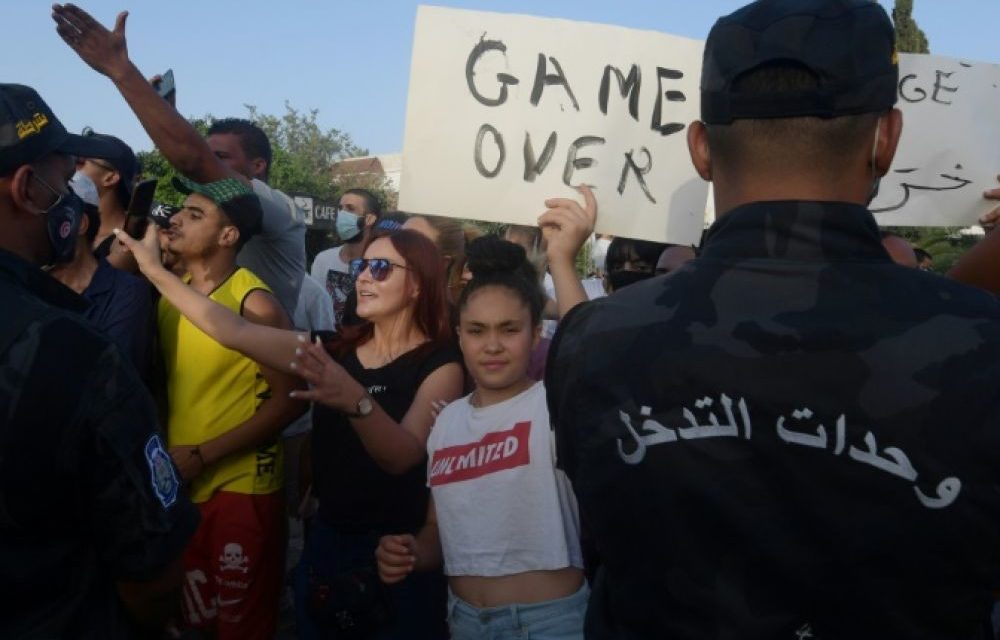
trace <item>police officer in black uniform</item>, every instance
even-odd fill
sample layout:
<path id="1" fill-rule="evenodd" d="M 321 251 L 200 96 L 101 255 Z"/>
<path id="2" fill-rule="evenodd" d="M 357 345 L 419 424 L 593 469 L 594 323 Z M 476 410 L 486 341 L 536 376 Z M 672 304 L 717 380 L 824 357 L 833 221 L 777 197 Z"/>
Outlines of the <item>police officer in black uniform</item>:
<path id="1" fill-rule="evenodd" d="M 152 401 L 126 359 L 76 313 L 84 306 L 82 299 L 38 267 L 71 258 L 83 205 L 68 187 L 76 156 L 98 157 L 106 151 L 96 140 L 70 135 L 35 91 L 23 85 L 0 84 L 0 513 L 0 638 L 128 638 L 145 633 L 153 636 L 175 604 L 181 577 L 180 554 L 197 525 L 197 512 L 179 489 L 179 477 L 156 431 Z"/>
<path id="2" fill-rule="evenodd" d="M 1000 579 L 1000 305 L 992 295 L 893 263 L 881 245 L 876 221 L 866 207 L 881 176 L 888 171 L 903 126 L 895 108 L 898 70 L 893 28 L 884 10 L 872 0 L 759 0 L 716 22 L 705 45 L 701 120 L 688 127 L 691 160 L 704 179 L 713 181 L 719 219 L 708 232 L 701 256 L 673 273 L 577 308 L 565 319 L 551 348 L 547 385 L 559 452 L 602 557 L 588 613 L 588 638 L 723 639 L 932 639 L 977 637 Z"/>

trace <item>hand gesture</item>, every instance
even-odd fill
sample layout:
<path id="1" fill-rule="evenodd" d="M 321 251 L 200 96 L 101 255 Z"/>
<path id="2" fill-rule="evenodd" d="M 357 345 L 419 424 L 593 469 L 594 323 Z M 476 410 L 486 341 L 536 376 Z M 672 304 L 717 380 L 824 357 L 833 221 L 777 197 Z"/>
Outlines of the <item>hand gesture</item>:
<path id="1" fill-rule="evenodd" d="M 1000 204 L 989 212 L 985 214 L 980 218 L 979 222 L 982 227 L 988 231 L 993 231 L 1000 221 Z M 1000 200 L 1000 187 L 984 192 L 984 198 L 992 200 Z M 1000 175 L 997 179 L 1000 180 Z"/>
<path id="2" fill-rule="evenodd" d="M 545 204 L 548 210 L 539 217 L 538 222 L 547 243 L 546 253 L 550 264 L 573 264 L 580 249 L 593 232 L 597 214 L 597 202 L 592 190 L 587 185 L 581 185 L 578 189 L 585 199 L 582 207 L 578 201 L 566 198 L 557 198 L 546 200 Z"/>
<path id="3" fill-rule="evenodd" d="M 300 346 L 296 348 L 294 360 L 290 364 L 291 370 L 311 385 L 309 390 L 296 390 L 291 393 L 291 397 L 301 400 L 317 402 L 341 411 L 351 412 L 355 411 L 355 404 L 364 392 L 363 387 L 348 374 L 346 370 L 331 357 L 318 339 L 309 343 L 305 335 L 299 335 Z"/>
<path id="4" fill-rule="evenodd" d="M 394 584 L 402 581 L 413 571 L 416 564 L 415 539 L 413 535 L 406 534 L 404 535 L 387 535 L 382 537 L 375 552 L 379 576 L 384 584 Z"/>
<path id="5" fill-rule="evenodd" d="M 52 17 L 57 25 L 57 33 L 79 56 L 86 63 L 98 72 L 114 80 L 130 65 L 125 34 L 125 24 L 129 12 L 125 11 L 118 14 L 114 28 L 111 32 L 98 22 L 89 14 L 73 4 L 57 5 L 52 6 Z"/>
<path id="6" fill-rule="evenodd" d="M 140 270 L 148 277 L 152 271 L 164 268 L 162 264 L 158 231 L 158 227 L 152 223 L 147 225 L 145 234 L 142 240 L 136 240 L 120 229 L 114 229 L 113 232 L 119 241 L 135 258 Z"/>

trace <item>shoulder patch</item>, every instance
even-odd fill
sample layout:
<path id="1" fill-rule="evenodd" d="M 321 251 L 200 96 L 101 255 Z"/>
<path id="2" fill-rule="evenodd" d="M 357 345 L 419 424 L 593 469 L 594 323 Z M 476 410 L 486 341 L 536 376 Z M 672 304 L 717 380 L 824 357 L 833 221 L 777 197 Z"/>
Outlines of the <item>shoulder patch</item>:
<path id="1" fill-rule="evenodd" d="M 155 434 L 148 439 L 144 448 L 146 460 L 150 470 L 151 485 L 154 493 L 164 508 L 169 507 L 176 502 L 179 490 L 180 483 L 170 457 L 165 449 L 159 435 Z"/>

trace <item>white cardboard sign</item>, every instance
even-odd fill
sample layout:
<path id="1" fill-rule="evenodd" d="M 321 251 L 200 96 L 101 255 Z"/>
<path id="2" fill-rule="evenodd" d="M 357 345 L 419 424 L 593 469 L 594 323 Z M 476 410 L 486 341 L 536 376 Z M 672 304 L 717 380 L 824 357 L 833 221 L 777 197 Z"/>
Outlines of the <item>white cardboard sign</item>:
<path id="1" fill-rule="evenodd" d="M 975 223 L 980 216 L 996 205 L 981 198 L 983 191 L 997 187 L 996 177 L 1000 170 L 1000 65 L 968 62 L 936 56 L 903 54 L 900 58 L 899 99 L 897 105 L 903 112 L 903 132 L 892 167 L 881 183 L 878 194 L 871 206 L 880 225 L 920 226 L 967 226 Z"/>
<path id="2" fill-rule="evenodd" d="M 660 33 L 557 19 L 422 6 L 418 9 L 412 58 L 399 208 L 412 212 L 534 225 L 549 197 L 580 197 L 570 186 L 585 183 L 595 187 L 599 205 L 597 231 L 630 237 L 687 244 L 697 242 L 704 226 L 708 185 L 695 174 L 686 147 L 686 125 L 699 117 L 699 83 L 704 42 Z M 991 208 L 981 192 L 996 187 L 1000 153 L 1000 65 L 967 62 L 934 56 L 903 54 L 900 60 L 899 107 L 904 113 L 904 131 L 895 159 L 871 207 L 881 225 L 966 226 Z"/>
<path id="3" fill-rule="evenodd" d="M 418 10 L 412 58 L 399 206 L 406 211 L 535 225 L 548 197 L 580 197 L 571 186 L 585 183 L 594 187 L 599 204 L 598 230 L 624 236 L 685 243 L 697 242 L 702 231 L 708 185 L 697 176 L 690 162 L 686 144 L 687 124 L 698 117 L 702 42 L 660 33 L 563 20 L 422 6 Z"/>

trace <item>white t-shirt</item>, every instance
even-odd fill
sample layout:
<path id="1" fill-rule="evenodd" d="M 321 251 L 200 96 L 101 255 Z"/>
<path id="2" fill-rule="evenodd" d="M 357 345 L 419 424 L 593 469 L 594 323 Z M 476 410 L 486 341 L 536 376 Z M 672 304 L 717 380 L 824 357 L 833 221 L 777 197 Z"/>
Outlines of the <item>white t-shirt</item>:
<path id="1" fill-rule="evenodd" d="M 538 570 L 554 570 L 569 567 L 584 567 L 579 540 L 579 519 L 576 501 L 567 477 L 555 465 L 555 454 L 543 383 L 539 383 L 505 402 L 478 409 L 471 406 L 470 395 L 449 405 L 440 413 L 428 440 L 428 481 L 434 498 L 446 575 L 503 576 Z"/>
<path id="2" fill-rule="evenodd" d="M 332 300 L 336 326 L 340 325 L 346 305 L 347 298 L 354 289 L 354 282 L 349 273 L 349 265 L 341 259 L 340 254 L 343 245 L 319 252 L 314 259 L 311 270 L 311 276 L 324 285 Z"/>
<path id="3" fill-rule="evenodd" d="M 332 302 L 324 287 L 307 273 L 302 281 L 297 305 L 292 320 L 295 329 L 302 331 L 332 331 L 335 327 Z M 310 431 L 312 423 L 312 406 L 306 412 L 287 426 L 281 434 L 285 437 L 291 437 Z"/>
<path id="4" fill-rule="evenodd" d="M 237 264 L 250 270 L 267 284 L 290 318 L 294 311 L 306 263 L 304 239 L 305 235 L 304 214 L 289 196 L 254 178 L 250 185 L 260 201 L 263 213 L 261 232 L 252 237 L 237 255 Z"/>

